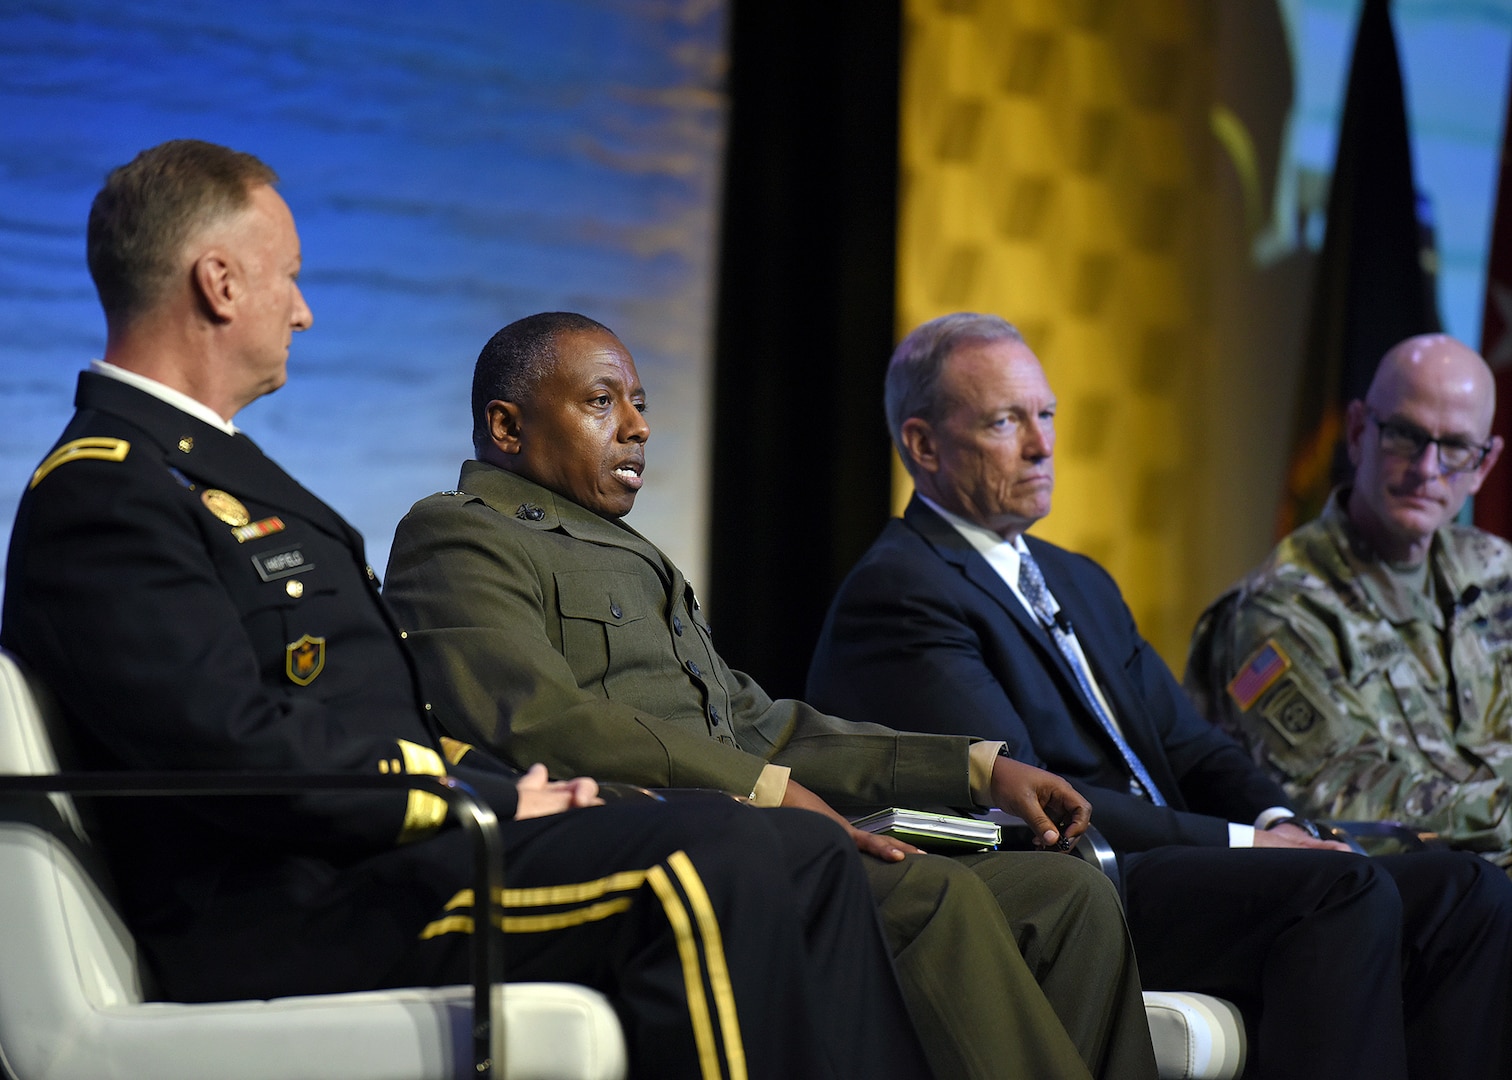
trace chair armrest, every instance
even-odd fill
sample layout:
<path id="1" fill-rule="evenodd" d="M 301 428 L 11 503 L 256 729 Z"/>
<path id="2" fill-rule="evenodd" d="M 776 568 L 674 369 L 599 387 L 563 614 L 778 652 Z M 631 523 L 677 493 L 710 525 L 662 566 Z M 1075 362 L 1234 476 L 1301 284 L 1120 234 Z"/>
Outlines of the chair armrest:
<path id="1" fill-rule="evenodd" d="M 599 796 L 606 802 L 647 800 L 660 802 L 679 801 L 691 798 L 716 798 L 748 803 L 748 799 L 716 788 L 651 788 L 620 781 L 598 781 Z"/>
<path id="2" fill-rule="evenodd" d="M 472 840 L 475 927 L 491 928 L 503 882 L 503 844 L 497 816 L 466 783 L 454 778 L 416 774 L 367 776 L 359 774 L 212 772 L 61 772 L 41 775 L 0 775 L 0 794 L 72 794 L 94 796 L 230 796 L 290 794 L 309 791 L 420 789 L 442 798 L 455 810 Z M 496 1062 L 503 1066 L 505 1047 L 503 1025 L 493 1020 L 503 1015 L 503 964 L 502 935 L 474 930 L 470 960 L 473 991 L 472 1041 L 476 1076 L 491 1080 Z"/>
<path id="3" fill-rule="evenodd" d="M 1095 826 L 1089 825 L 1072 851 L 1101 870 L 1122 896 L 1121 874 L 1114 851 L 1106 839 Z M 1003 829 L 1003 839 L 999 848 L 1009 850 L 1026 850 L 1033 847 L 1034 838 L 1027 824 L 1019 817 L 996 808 L 975 813 L 978 818 L 996 823 Z"/>

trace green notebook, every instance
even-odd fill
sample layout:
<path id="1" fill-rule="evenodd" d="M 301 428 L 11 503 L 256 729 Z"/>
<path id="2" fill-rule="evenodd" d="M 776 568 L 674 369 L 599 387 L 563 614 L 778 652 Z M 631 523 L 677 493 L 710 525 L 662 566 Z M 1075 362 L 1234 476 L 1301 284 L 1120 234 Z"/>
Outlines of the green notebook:
<path id="1" fill-rule="evenodd" d="M 1001 828 L 995 823 L 974 818 L 939 814 L 893 807 L 851 820 L 854 826 L 865 831 L 884 834 L 929 851 L 952 853 L 996 847 L 1001 841 Z"/>

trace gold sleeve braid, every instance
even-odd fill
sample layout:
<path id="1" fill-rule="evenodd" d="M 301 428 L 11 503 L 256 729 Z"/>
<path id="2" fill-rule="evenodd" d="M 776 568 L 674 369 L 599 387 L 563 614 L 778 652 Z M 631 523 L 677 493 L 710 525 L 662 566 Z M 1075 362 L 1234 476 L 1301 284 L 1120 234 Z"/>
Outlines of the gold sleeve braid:
<path id="1" fill-rule="evenodd" d="M 409 793 L 405 816 L 399 837 L 401 844 L 423 837 L 438 828 L 446 817 L 447 805 L 444 799 L 432 793 L 412 789 Z M 405 773 L 443 777 L 447 775 L 441 755 L 431 748 L 400 739 L 398 743 Z"/>
<path id="2" fill-rule="evenodd" d="M 471 744 L 465 743 L 448 736 L 440 736 L 440 743 L 442 752 L 448 764 L 453 766 L 458 765 L 466 754 L 475 749 Z"/>

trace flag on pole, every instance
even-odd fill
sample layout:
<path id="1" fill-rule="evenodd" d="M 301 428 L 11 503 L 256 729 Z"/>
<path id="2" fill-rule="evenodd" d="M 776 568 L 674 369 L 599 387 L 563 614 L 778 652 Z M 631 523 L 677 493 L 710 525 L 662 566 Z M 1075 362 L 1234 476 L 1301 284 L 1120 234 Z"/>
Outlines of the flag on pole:
<path id="1" fill-rule="evenodd" d="M 1332 486 L 1348 478 L 1348 464 L 1343 441 L 1343 418 L 1348 402 L 1364 394 L 1377 364 L 1389 347 L 1408 336 L 1440 330 L 1430 226 L 1419 216 L 1402 82 L 1388 0 L 1365 0 L 1358 26 L 1328 202 L 1323 245 L 1317 264 L 1292 453 L 1277 521 L 1280 536 L 1318 515 Z"/>
<path id="2" fill-rule="evenodd" d="M 1512 123 L 1512 96 L 1509 96 L 1507 121 L 1504 125 L 1496 208 L 1491 238 L 1486 293 L 1481 336 L 1481 352 L 1495 373 L 1498 406 L 1491 432 L 1512 444 L 1512 156 L 1509 151 L 1507 123 Z M 1493 470 L 1474 499 L 1474 521 L 1477 526 L 1506 538 L 1512 538 L 1512 469 L 1504 465 Z"/>

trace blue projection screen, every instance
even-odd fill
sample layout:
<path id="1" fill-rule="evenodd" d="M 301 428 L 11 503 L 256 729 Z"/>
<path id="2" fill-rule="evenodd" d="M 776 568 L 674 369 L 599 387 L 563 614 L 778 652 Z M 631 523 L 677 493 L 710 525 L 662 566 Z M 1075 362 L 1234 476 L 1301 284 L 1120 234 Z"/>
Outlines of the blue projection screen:
<path id="1" fill-rule="evenodd" d="M 630 522 L 656 539 L 696 582 L 704 580 L 714 234 L 725 121 L 723 4 L 634 0 L 508 0 L 423 4 L 387 0 L 242 3 L 144 0 L 4 1 L 0 13 L 0 546 L 7 543 L 19 492 L 70 416 L 75 374 L 104 349 L 104 327 L 84 261 L 84 227 L 90 202 L 106 171 L 154 143 L 177 137 L 203 138 L 255 153 L 278 171 L 304 243 L 302 284 L 316 320 L 294 340 L 288 386 L 240 413 L 237 424 L 366 535 L 370 561 L 382 571 L 395 523 L 416 498 L 455 486 L 459 464 L 471 452 L 468 395 L 473 361 L 486 338 L 508 321 L 541 310 L 579 310 L 615 328 L 634 355 L 651 402 L 647 481 Z"/>

